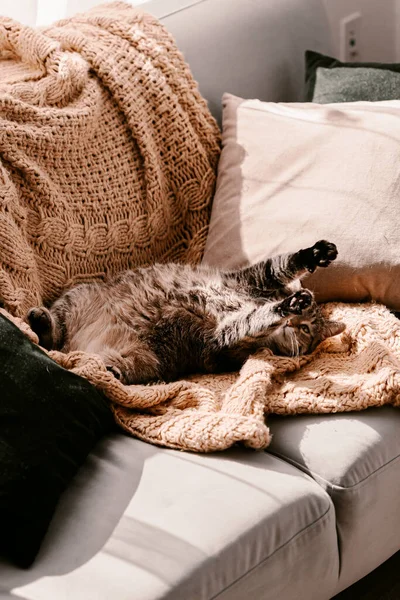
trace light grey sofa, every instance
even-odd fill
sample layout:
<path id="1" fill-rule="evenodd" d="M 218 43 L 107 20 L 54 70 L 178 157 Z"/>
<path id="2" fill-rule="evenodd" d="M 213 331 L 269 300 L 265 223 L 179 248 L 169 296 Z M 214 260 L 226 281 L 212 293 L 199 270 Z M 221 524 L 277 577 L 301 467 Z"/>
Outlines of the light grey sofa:
<path id="1" fill-rule="evenodd" d="M 327 600 L 372 570 L 400 548 L 400 522 L 398 515 L 400 488 L 400 412 L 387 407 L 357 414 L 276 418 L 268 420 L 275 438 L 267 452 L 255 452 L 239 448 L 216 455 L 196 455 L 160 449 L 116 433 L 99 444 L 63 497 L 37 560 L 27 572 L 0 563 L 0 599 L 65 600 Z M 219 118 L 222 92 L 275 101 L 294 101 L 302 98 L 304 49 L 308 48 L 328 53 L 332 50 L 321 0 L 158 0 L 148 3 L 149 9 L 162 19 L 176 37 L 214 114 Z"/>

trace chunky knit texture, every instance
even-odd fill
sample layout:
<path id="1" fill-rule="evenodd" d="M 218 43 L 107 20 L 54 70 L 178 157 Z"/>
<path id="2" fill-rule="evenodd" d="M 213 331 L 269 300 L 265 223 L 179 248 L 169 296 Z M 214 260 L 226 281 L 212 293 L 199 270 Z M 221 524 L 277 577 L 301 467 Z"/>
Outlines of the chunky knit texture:
<path id="1" fill-rule="evenodd" d="M 199 262 L 204 247 L 220 149 L 219 131 L 172 37 L 157 20 L 125 3 L 104 5 L 39 32 L 6 18 L 0 18 L 0 283 L 0 300 L 11 314 L 22 316 L 31 306 L 54 300 L 63 289 L 79 282 L 103 277 L 128 268 L 157 261 Z"/>
<path id="2" fill-rule="evenodd" d="M 0 296 L 8 312 L 2 311 L 36 343 L 38 338 L 20 318 L 30 306 L 55 299 L 65 287 L 141 264 L 157 261 L 199 261 L 203 250 L 219 152 L 219 131 L 169 33 L 154 19 L 120 2 L 68 20 L 39 33 L 6 19 L 0 19 L 0 109 Z M 248 360 L 239 374 L 195 377 L 167 385 L 124 386 L 114 378 L 97 355 L 49 353 L 57 363 L 88 379 L 110 399 L 117 423 L 126 431 L 148 442 L 185 450 L 206 452 L 224 449 L 240 441 L 252 448 L 266 448 L 270 439 L 265 413 L 332 412 L 358 410 L 387 403 L 400 404 L 400 321 L 379 305 L 327 305 L 334 318 L 347 322 L 348 329 L 341 339 L 329 339 L 311 356 L 295 358 L 276 357 L 266 350 Z"/>
<path id="3" fill-rule="evenodd" d="M 383 306 L 370 304 L 366 305 L 332 304 L 325 307 L 330 316 L 347 324 L 347 330 L 341 337 L 327 339 L 312 355 L 298 358 L 278 357 L 265 350 L 247 360 L 240 373 L 198 376 L 177 383 L 142 386 L 124 386 L 111 375 L 98 357 L 77 352 L 67 355 L 52 351 L 49 355 L 61 365 L 88 379 L 110 398 L 117 423 L 129 433 L 151 443 L 189 451 L 206 452 L 226 449 L 239 441 L 254 449 L 266 448 L 271 437 L 264 417 L 269 413 L 289 414 L 306 413 L 329 413 L 364 410 L 368 407 L 387 404 L 400 405 L 400 321 Z M 13 319 L 18 325 L 27 327 L 19 320 Z"/>

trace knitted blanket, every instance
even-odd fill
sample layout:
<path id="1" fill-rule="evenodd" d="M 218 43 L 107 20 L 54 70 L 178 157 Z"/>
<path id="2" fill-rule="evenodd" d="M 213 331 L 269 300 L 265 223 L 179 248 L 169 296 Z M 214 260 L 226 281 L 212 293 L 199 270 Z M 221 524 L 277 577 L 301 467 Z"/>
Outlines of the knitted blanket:
<path id="1" fill-rule="evenodd" d="M 204 245 L 219 153 L 219 132 L 171 36 L 156 20 L 123 3 L 114 3 L 62 22 L 39 33 L 7 19 L 0 19 L 0 292 L 5 314 L 37 344 L 37 337 L 20 318 L 33 305 L 54 300 L 63 289 L 81 281 L 95 279 L 140 264 L 158 261 L 200 261 Z M 123 386 L 108 370 L 97 355 L 48 353 L 58 363 L 89 380 L 109 397 L 117 423 L 127 432 L 149 442 L 178 449 L 206 452 L 225 449 L 239 441 L 253 448 L 265 448 L 271 439 L 264 416 L 269 413 L 331 412 L 355 410 L 386 403 L 398 404 L 400 361 L 400 323 L 386 308 L 375 305 L 332 305 L 325 308 L 349 326 L 340 339 L 327 340 L 311 356 L 296 358 L 276 357 L 266 350 L 250 358 L 239 374 L 193 377 L 167 385 Z"/>
<path id="2" fill-rule="evenodd" d="M 125 3 L 115 2 L 63 21 L 39 32 L 6 18 L 0 19 L 0 301 L 13 315 L 22 316 L 33 305 L 54 301 L 66 287 L 154 261 L 197 262 L 201 259 L 206 236 L 220 147 L 219 131 L 172 37 L 157 20 Z"/>
<path id="3" fill-rule="evenodd" d="M 345 322 L 348 329 L 338 338 L 331 338 L 322 343 L 312 355 L 296 358 L 278 357 L 265 350 L 249 358 L 239 373 L 195 377 L 169 384 L 124 386 L 109 373 L 98 357 L 77 352 L 67 355 L 52 351 L 49 355 L 61 365 L 88 379 L 110 398 L 117 423 L 127 432 L 150 443 L 185 450 L 204 452 L 223 450 L 239 442 L 258 450 L 269 445 L 270 435 L 265 418 L 267 414 L 328 413 L 363 410 L 368 407 L 386 404 L 400 405 L 400 321 L 383 306 L 371 304 L 362 305 L 330 304 L 323 309 L 333 318 Z M 35 335 L 21 320 L 13 319 L 33 341 L 38 341 Z"/>

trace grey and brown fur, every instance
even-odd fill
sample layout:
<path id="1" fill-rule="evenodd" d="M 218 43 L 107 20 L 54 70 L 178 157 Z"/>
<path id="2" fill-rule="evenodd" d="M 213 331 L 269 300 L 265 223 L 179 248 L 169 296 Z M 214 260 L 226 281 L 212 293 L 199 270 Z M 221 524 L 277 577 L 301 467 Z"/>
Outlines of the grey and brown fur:
<path id="1" fill-rule="evenodd" d="M 278 256 L 239 270 L 223 271 L 207 267 L 170 264 L 140 268 L 122 273 L 109 282 L 82 284 L 64 293 L 50 308 L 34 308 L 29 311 L 27 319 L 43 347 L 67 352 L 79 350 L 100 355 L 110 371 L 125 384 L 144 383 L 158 380 L 171 381 L 189 373 L 200 372 L 218 372 L 237 369 L 249 355 L 261 347 L 268 347 L 276 354 L 293 355 L 309 353 L 325 338 L 339 333 L 345 329 L 343 323 L 325 321 L 310 291 L 301 288 L 300 278 L 318 267 L 327 267 L 337 256 L 336 245 L 321 240 L 312 247 L 290 254 Z"/>

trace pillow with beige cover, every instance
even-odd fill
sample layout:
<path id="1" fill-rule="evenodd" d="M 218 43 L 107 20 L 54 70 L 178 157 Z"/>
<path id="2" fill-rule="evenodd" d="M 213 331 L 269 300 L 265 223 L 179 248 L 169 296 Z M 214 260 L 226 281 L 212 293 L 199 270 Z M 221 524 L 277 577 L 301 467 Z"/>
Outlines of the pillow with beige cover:
<path id="1" fill-rule="evenodd" d="M 366 102 L 321 105 L 315 104 L 280 104 L 242 99 L 226 94 L 223 99 L 223 149 L 219 165 L 217 188 L 203 263 L 229 268 L 258 261 L 268 256 L 310 246 L 319 239 L 326 239 L 338 245 L 339 257 L 329 269 L 321 269 L 304 280 L 305 285 L 314 291 L 318 301 L 378 301 L 398 310 L 400 306 L 400 101 Z"/>

